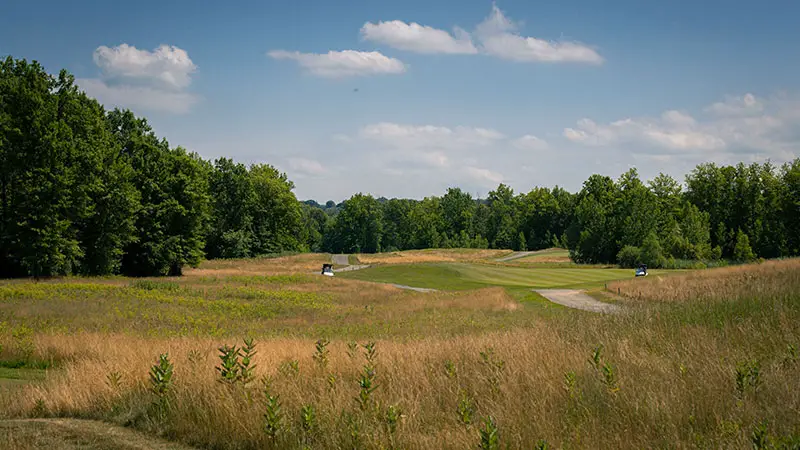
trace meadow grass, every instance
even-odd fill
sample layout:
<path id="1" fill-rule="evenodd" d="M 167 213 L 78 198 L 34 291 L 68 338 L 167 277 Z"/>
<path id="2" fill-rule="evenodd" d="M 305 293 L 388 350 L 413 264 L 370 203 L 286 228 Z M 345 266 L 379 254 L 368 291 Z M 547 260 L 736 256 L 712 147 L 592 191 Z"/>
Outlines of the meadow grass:
<path id="1" fill-rule="evenodd" d="M 467 262 L 489 260 L 499 258 L 513 252 L 509 250 L 479 249 L 427 249 L 423 250 L 412 250 L 374 254 L 361 254 L 357 255 L 357 259 L 363 264 L 410 264 L 425 263 L 448 262 Z"/>
<path id="2" fill-rule="evenodd" d="M 292 316 L 271 318 L 268 323 L 244 315 L 233 321 L 242 327 L 220 336 L 154 332 L 118 321 L 109 331 L 69 326 L 71 321 L 90 323 L 89 317 L 106 313 L 90 309 L 123 293 L 131 303 L 147 297 L 141 308 L 152 309 L 162 304 L 181 309 L 181 302 L 164 303 L 161 296 L 220 302 L 270 302 L 257 293 L 240 296 L 238 289 L 262 290 L 220 278 L 218 284 L 182 279 L 134 287 L 129 280 L 88 289 L 91 280 L 45 283 L 16 282 L 3 284 L 0 360 L 20 359 L 52 363 L 44 380 L 0 391 L 0 418 L 40 416 L 92 418 L 120 424 L 202 448 L 229 449 L 284 448 L 477 448 L 486 419 L 492 416 L 502 448 L 533 448 L 543 439 L 553 448 L 753 448 L 753 441 L 789 446 L 800 439 L 800 358 L 800 263 L 793 260 L 609 283 L 626 314 L 600 315 L 550 305 L 525 286 L 512 285 L 465 291 L 420 294 L 352 280 L 317 278 L 262 289 L 267 292 L 313 293 L 327 298 L 333 307 L 317 313 L 297 312 L 296 328 L 304 331 L 279 337 L 270 327 L 291 324 Z M 243 345 L 247 336 L 256 336 L 256 353 L 248 364 L 251 375 L 235 382 L 220 382 L 220 345 Z M 149 371 L 164 353 L 175 369 L 163 394 L 156 395 Z M 23 312 L 59 308 L 65 331 L 36 327 Z M 339 310 L 359 314 L 349 319 L 359 332 L 343 327 Z M 180 310 L 187 315 L 207 315 L 204 306 Z M 109 286 L 122 290 L 98 297 Z"/>

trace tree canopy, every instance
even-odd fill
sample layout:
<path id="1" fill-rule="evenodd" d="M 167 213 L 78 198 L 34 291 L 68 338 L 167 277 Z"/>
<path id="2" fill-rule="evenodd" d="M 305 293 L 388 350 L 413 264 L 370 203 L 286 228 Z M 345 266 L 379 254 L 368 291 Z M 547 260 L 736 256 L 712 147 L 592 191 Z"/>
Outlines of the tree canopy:
<path id="1" fill-rule="evenodd" d="M 0 271 L 1 277 L 124 274 L 138 276 L 176 275 L 205 258 L 239 258 L 291 252 L 374 252 L 429 248 L 495 248 L 525 250 L 565 247 L 577 263 L 667 266 L 678 260 L 708 261 L 722 258 L 737 261 L 800 255 L 800 158 L 778 167 L 771 163 L 728 166 L 702 163 L 687 175 L 683 184 L 664 173 L 645 183 L 634 168 L 618 177 L 592 174 L 575 194 L 560 188 L 536 187 L 523 194 L 502 183 L 481 200 L 456 187 L 421 200 L 377 198 L 361 192 L 342 202 L 297 201 L 288 176 L 269 164 L 244 165 L 227 158 L 208 161 L 157 136 L 146 120 L 126 110 L 109 111 L 79 90 L 69 72 L 49 75 L 38 63 L 10 58 L 0 61 Z"/>

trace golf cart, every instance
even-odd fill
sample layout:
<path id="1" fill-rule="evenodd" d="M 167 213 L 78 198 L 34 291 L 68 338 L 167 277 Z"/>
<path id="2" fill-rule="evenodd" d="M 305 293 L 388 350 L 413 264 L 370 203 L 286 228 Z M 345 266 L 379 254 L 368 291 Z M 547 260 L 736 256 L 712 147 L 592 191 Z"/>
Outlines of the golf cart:
<path id="1" fill-rule="evenodd" d="M 322 275 L 329 276 L 334 276 L 333 270 L 332 268 L 332 264 L 323 264 L 322 271 Z"/>
<path id="2" fill-rule="evenodd" d="M 646 276 L 648 275 L 647 270 L 647 266 L 644 264 L 640 264 L 638 268 L 636 269 L 635 273 L 635 277 Z"/>

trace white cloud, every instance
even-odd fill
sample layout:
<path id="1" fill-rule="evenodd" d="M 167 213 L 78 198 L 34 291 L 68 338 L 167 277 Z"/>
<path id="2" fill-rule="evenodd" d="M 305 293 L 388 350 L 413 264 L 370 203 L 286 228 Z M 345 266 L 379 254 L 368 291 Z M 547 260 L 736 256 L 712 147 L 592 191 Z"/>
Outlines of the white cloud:
<path id="1" fill-rule="evenodd" d="M 197 68 L 186 51 L 175 46 L 162 45 L 152 51 L 140 50 L 135 47 L 124 43 L 116 47 L 101 46 L 96 49 L 93 56 L 94 62 L 103 72 L 104 77 L 108 79 L 119 79 L 129 81 L 140 80 L 150 85 L 159 84 L 171 89 L 180 89 L 188 87 L 191 82 L 190 76 Z"/>
<path id="2" fill-rule="evenodd" d="M 545 150 L 549 148 L 548 143 L 544 140 L 538 137 L 531 135 L 525 135 L 513 141 L 512 144 L 515 148 L 523 150 Z"/>
<path id="3" fill-rule="evenodd" d="M 397 59 L 388 57 L 379 52 L 364 52 L 352 50 L 333 51 L 323 54 L 292 52 L 281 50 L 275 50 L 267 53 L 272 59 L 287 59 L 296 61 L 299 65 L 315 76 L 334 78 L 339 78 L 353 76 L 362 76 L 384 74 L 399 74 L 407 71 L 404 63 Z"/>
<path id="4" fill-rule="evenodd" d="M 379 142 L 396 148 L 417 149 L 454 149 L 470 147 L 482 147 L 490 145 L 505 138 L 503 134 L 491 129 L 459 126 L 454 128 L 429 125 L 412 125 L 383 122 L 363 127 L 358 134 L 360 138 Z"/>
<path id="5" fill-rule="evenodd" d="M 743 96 L 728 96 L 724 101 L 715 103 L 708 107 L 706 111 L 722 116 L 732 116 L 756 114 L 762 112 L 764 108 L 763 102 L 752 94 L 748 93 Z"/>
<path id="6" fill-rule="evenodd" d="M 469 166 L 464 168 L 464 172 L 470 177 L 480 182 L 487 186 L 495 186 L 502 182 L 503 182 L 504 178 L 502 174 L 486 169 Z"/>
<path id="7" fill-rule="evenodd" d="M 456 27 L 453 34 L 443 30 L 421 25 L 417 23 L 408 23 L 397 20 L 374 23 L 367 22 L 361 29 L 361 34 L 364 39 L 385 44 L 397 49 L 426 54 L 442 53 L 447 54 L 474 54 L 478 52 L 467 32 L 462 29 Z"/>
<path id="8" fill-rule="evenodd" d="M 191 82 L 191 75 L 197 68 L 186 51 L 174 46 L 162 45 L 152 51 L 140 50 L 133 46 L 124 43 L 115 47 L 100 46 L 94 51 L 93 60 L 101 71 L 101 78 L 90 78 L 77 80 L 77 84 L 88 94 L 108 107 L 116 107 L 147 111 L 158 111 L 179 114 L 187 113 L 200 99 L 195 95 L 186 91 Z"/>
<path id="9" fill-rule="evenodd" d="M 198 97 L 190 93 L 167 91 L 144 86 L 134 86 L 126 85 L 110 86 L 100 79 L 79 79 L 75 81 L 89 96 L 94 98 L 109 108 L 117 107 L 135 110 L 144 110 L 166 112 L 176 114 L 186 114 L 199 101 Z"/>
<path id="10" fill-rule="evenodd" d="M 725 140 L 697 129 L 693 118 L 684 114 L 672 110 L 663 115 L 661 119 L 626 119 L 613 122 L 607 125 L 599 125 L 589 119 L 578 120 L 577 128 L 565 128 L 563 134 L 569 140 L 587 145 L 602 146 L 613 144 L 647 144 L 670 150 L 714 150 L 726 147 Z"/>
<path id="11" fill-rule="evenodd" d="M 475 34 L 480 43 L 481 51 L 488 54 L 500 58 L 520 62 L 572 62 L 594 64 L 602 64 L 604 60 L 593 48 L 576 41 L 550 41 L 538 38 L 521 36 L 518 32 L 518 26 L 504 15 L 502 11 L 493 3 L 491 14 L 477 27 Z"/>
<path id="12" fill-rule="evenodd" d="M 651 154 L 660 152 L 670 154 L 684 154 L 699 162 L 715 158 L 737 160 L 747 153 L 754 158 L 771 158 L 784 161 L 796 157 L 797 149 L 800 144 L 800 100 L 782 95 L 762 100 L 750 94 L 742 96 L 731 96 L 704 109 L 709 114 L 698 119 L 686 113 L 670 110 L 663 113 L 660 118 L 628 118 L 600 126 L 590 119 L 581 119 L 574 128 L 565 128 L 563 134 L 568 140 L 590 146 L 610 146 L 628 148 L 635 154 Z"/>
<path id="13" fill-rule="evenodd" d="M 319 161 L 305 158 L 290 158 L 288 161 L 290 168 L 294 171 L 306 175 L 319 175 L 326 174 L 327 170 Z"/>

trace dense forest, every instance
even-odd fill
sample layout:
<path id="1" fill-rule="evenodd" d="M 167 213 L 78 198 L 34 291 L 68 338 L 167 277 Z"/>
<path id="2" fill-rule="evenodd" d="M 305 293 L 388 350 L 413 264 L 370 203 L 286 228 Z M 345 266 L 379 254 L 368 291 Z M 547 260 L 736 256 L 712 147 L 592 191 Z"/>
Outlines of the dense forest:
<path id="1" fill-rule="evenodd" d="M 66 70 L 52 77 L 39 64 L 8 58 L 0 63 L 0 277 L 78 274 L 174 275 L 206 258 L 239 258 L 289 252 L 374 252 L 428 248 L 493 248 L 533 250 L 557 246 L 568 248 L 574 262 L 668 267 L 724 260 L 742 261 L 800 255 L 800 158 L 779 168 L 769 163 L 731 166 L 700 165 L 687 175 L 684 183 L 662 174 L 645 184 L 633 169 L 616 179 L 592 174 L 577 194 L 558 188 L 536 188 L 523 195 L 502 184 L 480 200 L 457 188 L 422 200 L 378 198 L 360 193 L 341 203 L 298 202 L 287 176 L 268 164 L 244 165 L 225 158 L 211 162 L 157 137 L 145 120 L 128 111 L 109 111 L 80 91 Z"/>

